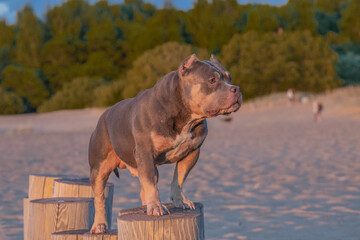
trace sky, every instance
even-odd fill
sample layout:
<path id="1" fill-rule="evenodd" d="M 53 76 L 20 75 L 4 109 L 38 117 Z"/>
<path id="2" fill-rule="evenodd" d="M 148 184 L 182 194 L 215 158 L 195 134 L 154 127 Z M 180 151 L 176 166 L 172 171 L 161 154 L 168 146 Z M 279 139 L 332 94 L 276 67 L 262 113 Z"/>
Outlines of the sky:
<path id="1" fill-rule="evenodd" d="M 15 22 L 16 18 L 16 14 L 17 10 L 23 8 L 26 3 L 30 3 L 34 10 L 37 15 L 41 18 L 44 14 L 48 6 L 53 7 L 51 6 L 58 5 L 66 0 L 0 0 L 0 19 L 6 19 L 7 23 L 11 24 Z M 274 5 L 278 5 L 285 4 L 288 0 L 238 0 L 238 2 L 243 3 L 266 3 Z M 192 7 L 193 0 L 174 0 L 172 1 L 176 8 L 186 10 Z M 150 2 L 154 4 L 157 8 L 161 8 L 165 0 L 144 0 L 144 2 Z M 110 3 L 119 3 L 124 2 L 121 0 L 109 0 Z M 87 0 L 92 3 L 96 2 L 96 0 Z"/>

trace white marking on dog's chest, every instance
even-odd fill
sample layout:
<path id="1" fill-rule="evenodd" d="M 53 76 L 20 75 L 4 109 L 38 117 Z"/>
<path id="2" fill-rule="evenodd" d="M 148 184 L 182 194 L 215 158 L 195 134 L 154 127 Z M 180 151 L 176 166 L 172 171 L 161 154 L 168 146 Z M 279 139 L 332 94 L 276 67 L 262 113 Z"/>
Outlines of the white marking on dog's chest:
<path id="1" fill-rule="evenodd" d="M 193 150 L 199 146 L 200 142 L 197 138 L 192 136 L 192 135 L 189 131 L 188 133 L 184 133 L 177 135 L 177 136 L 173 142 L 173 149 L 172 149 L 166 153 L 166 158 L 171 161 L 177 161 L 184 157 L 188 154 Z"/>
<path id="2" fill-rule="evenodd" d="M 186 133 L 182 133 L 176 136 L 176 137 L 173 143 L 173 147 L 175 148 L 180 145 L 184 143 L 192 141 L 191 140 L 192 136 L 190 132 Z"/>
<path id="3" fill-rule="evenodd" d="M 166 149 L 170 149 L 170 151 L 172 151 L 178 148 L 183 148 L 191 144 L 193 140 L 190 132 L 186 133 L 182 133 L 176 136 L 176 138 L 172 140 L 169 138 L 164 137 L 156 134 L 157 133 L 151 133 L 151 137 L 156 151 L 160 152 Z"/>
<path id="4" fill-rule="evenodd" d="M 166 161 L 173 163 L 178 161 L 182 159 L 201 145 L 206 136 L 206 134 L 201 133 L 198 131 L 191 132 L 192 126 L 194 126 L 194 123 L 185 126 L 180 133 L 175 136 L 175 138 L 166 137 L 159 135 L 154 132 L 151 133 L 151 140 L 152 138 L 155 154 L 155 156 L 164 156 L 160 159 L 158 159 L 160 164 Z M 163 152 L 166 155 L 162 155 Z"/>

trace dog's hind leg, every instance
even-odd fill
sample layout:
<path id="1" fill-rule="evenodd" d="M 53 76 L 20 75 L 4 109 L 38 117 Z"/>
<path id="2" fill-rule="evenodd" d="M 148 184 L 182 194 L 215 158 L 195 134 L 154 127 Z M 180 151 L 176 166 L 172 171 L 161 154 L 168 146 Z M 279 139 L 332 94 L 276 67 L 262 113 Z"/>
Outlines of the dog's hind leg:
<path id="1" fill-rule="evenodd" d="M 108 136 L 107 132 L 105 128 L 103 119 L 100 119 L 98 124 L 96 128 L 91 137 L 89 145 L 89 152 L 90 178 L 91 185 L 94 193 L 95 216 L 93 225 L 91 229 L 91 233 L 102 233 L 106 232 L 108 228 L 106 218 L 105 202 L 104 195 L 104 191 L 108 178 L 112 171 L 116 168 L 118 163 L 117 159 L 118 159 L 113 149 Z"/>
<path id="2" fill-rule="evenodd" d="M 104 233 L 106 232 L 108 228 L 106 218 L 105 204 L 104 193 L 105 186 L 111 171 L 106 171 L 105 172 L 103 168 L 95 169 L 97 168 L 92 168 L 90 174 L 92 188 L 94 192 L 95 196 L 94 198 L 95 212 L 95 216 L 93 225 L 91 229 L 91 233 Z"/>

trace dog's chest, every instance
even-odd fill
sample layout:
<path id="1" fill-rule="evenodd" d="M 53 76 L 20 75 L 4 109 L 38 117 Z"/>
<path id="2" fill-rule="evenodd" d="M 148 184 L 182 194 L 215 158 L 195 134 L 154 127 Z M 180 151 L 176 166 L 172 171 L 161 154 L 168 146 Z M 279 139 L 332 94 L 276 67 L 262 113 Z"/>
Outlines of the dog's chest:
<path id="1" fill-rule="evenodd" d="M 166 159 L 167 159 L 171 162 L 181 160 L 178 158 L 181 158 L 188 154 L 193 150 L 199 147 L 200 143 L 201 143 L 197 137 L 192 135 L 191 133 L 182 133 L 184 134 L 177 135 L 177 136 L 173 142 L 173 148 L 166 153 Z"/>
<path id="2" fill-rule="evenodd" d="M 205 138 L 205 135 L 198 134 L 189 132 L 185 132 L 178 135 L 174 139 L 170 138 L 162 138 L 157 136 L 155 141 L 153 141 L 155 153 L 155 163 L 159 164 L 168 163 L 173 163 L 178 161 L 184 158 L 190 153 L 201 145 Z"/>

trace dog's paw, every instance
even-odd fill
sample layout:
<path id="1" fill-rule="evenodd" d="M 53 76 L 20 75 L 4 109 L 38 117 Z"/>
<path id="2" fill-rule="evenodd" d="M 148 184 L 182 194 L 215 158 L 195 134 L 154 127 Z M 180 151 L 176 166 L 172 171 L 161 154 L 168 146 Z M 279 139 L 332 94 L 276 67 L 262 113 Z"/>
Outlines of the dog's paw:
<path id="1" fill-rule="evenodd" d="M 162 216 L 166 214 L 170 214 L 170 213 L 166 206 L 162 204 L 159 202 L 151 202 L 147 204 L 147 215 L 152 216 Z"/>
<path id="2" fill-rule="evenodd" d="M 94 223 L 91 229 L 91 233 L 94 234 L 99 234 L 106 233 L 107 231 L 106 223 L 105 225 L 104 223 L 96 224 Z"/>
<path id="3" fill-rule="evenodd" d="M 194 210 L 195 208 L 195 207 L 194 203 L 185 197 L 184 193 L 181 192 L 180 194 L 177 194 L 177 196 L 173 196 L 171 199 L 175 207 L 180 208 L 186 209 L 187 208 Z"/>
<path id="4" fill-rule="evenodd" d="M 175 198 L 177 199 L 172 198 L 172 201 L 175 207 L 180 208 L 186 209 L 186 208 L 194 210 L 195 208 L 195 206 L 193 202 L 188 199 L 184 198 L 186 199 Z"/>
<path id="5" fill-rule="evenodd" d="M 188 199 L 183 199 L 183 204 L 185 208 L 189 208 L 193 210 L 195 210 L 195 206 L 193 202 Z"/>

